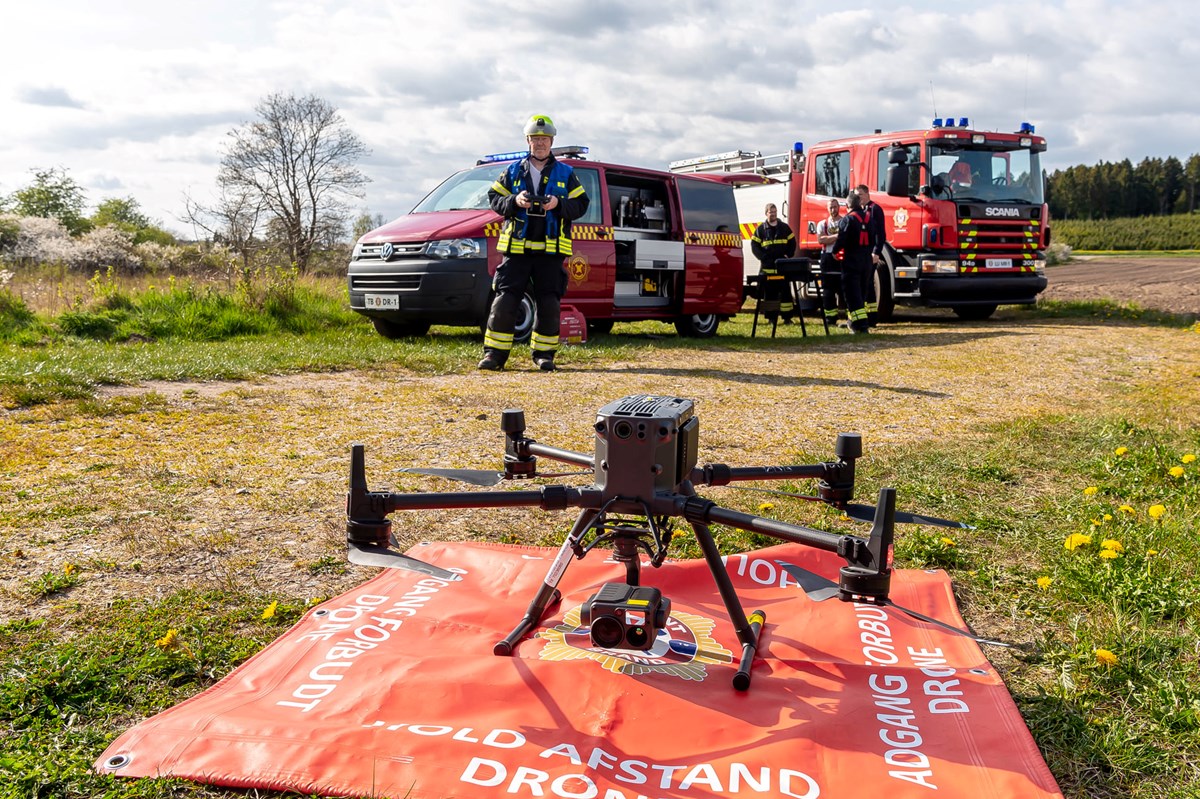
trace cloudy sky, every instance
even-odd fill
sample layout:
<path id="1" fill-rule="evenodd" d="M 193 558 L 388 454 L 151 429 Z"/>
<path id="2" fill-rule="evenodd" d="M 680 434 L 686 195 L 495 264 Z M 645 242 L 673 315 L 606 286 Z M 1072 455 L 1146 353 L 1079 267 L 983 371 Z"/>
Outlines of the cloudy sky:
<path id="1" fill-rule="evenodd" d="M 1200 153 L 1200 12 L 1184 0 L 1041 0 L 982 4 L 939 0 L 913 3 L 701 0 L 658 3 L 648 0 L 440 0 L 175 1 L 37 0 L 10 4 L 0 20 L 0 196 L 29 184 L 34 169 L 63 168 L 85 189 L 91 206 L 108 197 L 133 197 L 167 228 L 184 234 L 184 195 L 211 201 L 220 157 L 231 130 L 253 119 L 256 103 L 272 93 L 319 96 L 331 102 L 372 152 L 359 166 L 371 179 L 357 208 L 390 218 L 404 213 L 441 179 L 485 153 L 521 148 L 521 126 L 531 113 L 548 113 L 560 128 L 557 144 L 589 144 L 594 158 L 657 167 L 677 159 L 737 149 L 783 152 L 792 145 L 863 132 L 926 127 L 934 116 L 966 116 L 981 129 L 1011 130 L 1027 119 L 1049 140 L 1046 165 L 1051 171 L 1081 163 Z"/>

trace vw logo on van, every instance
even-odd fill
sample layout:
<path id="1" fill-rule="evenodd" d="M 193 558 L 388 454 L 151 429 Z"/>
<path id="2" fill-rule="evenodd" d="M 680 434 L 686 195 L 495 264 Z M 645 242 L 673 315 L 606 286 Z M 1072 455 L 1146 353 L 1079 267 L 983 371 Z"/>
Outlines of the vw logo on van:
<path id="1" fill-rule="evenodd" d="M 385 261 L 390 261 L 394 254 L 394 247 L 392 243 L 388 242 L 384 243 L 380 251 L 380 258 Z"/>

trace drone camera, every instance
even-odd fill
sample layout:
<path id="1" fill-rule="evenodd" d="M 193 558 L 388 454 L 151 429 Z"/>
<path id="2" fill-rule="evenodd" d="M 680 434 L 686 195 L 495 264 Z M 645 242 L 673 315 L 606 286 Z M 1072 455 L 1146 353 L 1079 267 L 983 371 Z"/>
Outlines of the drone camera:
<path id="1" fill-rule="evenodd" d="M 670 614 L 671 602 L 657 588 L 614 583 L 604 585 L 584 603 L 581 609 L 581 622 L 590 628 L 590 640 L 594 646 L 606 649 L 627 649 L 645 651 L 652 647 L 660 630 L 665 627 Z"/>

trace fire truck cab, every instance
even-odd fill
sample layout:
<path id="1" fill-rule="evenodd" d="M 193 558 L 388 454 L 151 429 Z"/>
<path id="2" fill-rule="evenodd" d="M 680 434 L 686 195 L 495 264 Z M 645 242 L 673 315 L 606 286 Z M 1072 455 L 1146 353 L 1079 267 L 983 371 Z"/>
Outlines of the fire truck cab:
<path id="1" fill-rule="evenodd" d="M 1044 251 L 1051 241 L 1040 156 L 1047 146 L 1027 122 L 1014 133 L 975 130 L 965 119 L 935 119 L 930 129 L 885 133 L 822 142 L 807 153 L 799 142 L 791 153 L 764 157 L 758 152 L 741 151 L 672 165 L 672 171 L 706 173 L 751 171 L 772 178 L 770 183 L 738 190 L 743 235 L 748 239 L 761 217 L 765 201 L 775 202 L 798 238 L 798 254 L 819 261 L 816 224 L 828 215 L 829 198 L 844 199 L 853 187 L 864 183 L 884 214 L 887 241 L 876 277 L 880 320 L 890 319 L 896 305 L 948 307 L 963 319 L 986 319 L 1002 304 L 1032 304 L 1046 287 Z"/>
<path id="2" fill-rule="evenodd" d="M 682 336 L 708 337 L 715 334 L 720 321 L 738 313 L 742 299 L 743 259 L 733 187 L 741 182 L 766 182 L 755 175 L 677 175 L 655 170 L 585 160 L 586 147 L 555 147 L 555 157 L 568 159 L 591 201 L 586 215 L 573 223 L 573 253 L 564 260 L 569 280 L 563 304 L 583 314 L 591 331 L 607 332 L 616 321 L 658 319 L 673 323 Z M 527 154 L 518 152 L 490 156 L 446 179 L 406 215 L 364 235 L 356 244 L 347 270 L 351 308 L 369 317 L 379 333 L 389 338 L 425 334 L 431 325 L 485 327 L 492 298 L 492 277 L 503 256 L 496 247 L 502 219 L 489 206 L 488 189 L 509 165 Z M 518 341 L 528 338 L 533 328 L 535 304 L 527 292 L 515 333 Z"/>

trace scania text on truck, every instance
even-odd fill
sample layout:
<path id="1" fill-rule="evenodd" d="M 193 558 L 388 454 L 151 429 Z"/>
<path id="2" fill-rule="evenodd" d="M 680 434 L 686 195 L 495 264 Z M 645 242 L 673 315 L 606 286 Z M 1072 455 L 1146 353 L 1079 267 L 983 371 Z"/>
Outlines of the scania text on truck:
<path id="1" fill-rule="evenodd" d="M 766 181 L 755 175 L 677 175 L 662 171 L 584 160 L 585 147 L 555 147 L 556 158 L 567 158 L 591 200 L 587 214 L 574 222 L 572 254 L 564 260 L 569 279 L 563 305 L 583 314 L 590 330 L 607 333 L 615 322 L 654 319 L 672 322 L 682 336 L 708 337 L 715 334 L 720 321 L 737 314 L 742 302 L 743 255 L 733 188 L 737 183 Z M 425 334 L 432 325 L 484 327 L 490 306 L 492 277 L 502 257 L 496 247 L 502 219 L 489 208 L 488 189 L 510 163 L 526 156 L 520 151 L 481 158 L 475 166 L 452 175 L 420 201 L 410 213 L 362 236 L 355 246 L 347 271 L 351 308 L 370 317 L 377 331 L 388 338 Z M 527 293 L 515 333 L 517 341 L 528 339 L 534 323 L 534 302 Z"/>
<path id="2" fill-rule="evenodd" d="M 988 319 L 1003 304 L 1033 304 L 1046 285 L 1044 252 L 1051 240 L 1040 155 L 1047 147 L 1028 122 L 1013 133 L 976 130 L 965 119 L 934 120 L 930 129 L 875 134 L 823 142 L 806 153 L 798 142 L 791 153 L 767 156 L 755 151 L 738 151 L 672 163 L 675 174 L 717 174 L 753 172 L 771 178 L 768 184 L 738 188 L 737 199 L 744 238 L 762 218 L 764 204 L 774 201 L 798 238 L 798 255 L 818 260 L 817 223 L 827 216 L 829 198 L 844 200 L 851 188 L 864 183 L 884 214 L 887 243 L 875 277 L 880 320 L 890 319 L 896 305 L 950 308 L 963 319 Z M 748 255 L 747 270 L 757 273 L 757 263 Z"/>

